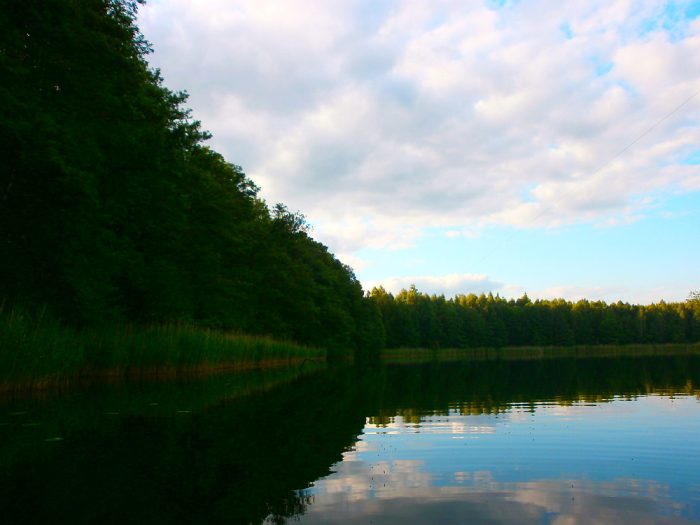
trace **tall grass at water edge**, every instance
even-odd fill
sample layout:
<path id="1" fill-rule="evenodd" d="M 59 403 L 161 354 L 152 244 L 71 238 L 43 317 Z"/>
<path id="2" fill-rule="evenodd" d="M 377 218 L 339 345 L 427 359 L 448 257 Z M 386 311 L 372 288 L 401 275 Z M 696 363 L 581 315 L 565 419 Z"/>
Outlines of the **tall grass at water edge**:
<path id="1" fill-rule="evenodd" d="M 327 356 L 324 349 L 312 348 L 260 336 L 246 336 L 179 324 L 144 326 L 122 325 L 108 325 L 79 329 L 66 326 L 54 318 L 45 310 L 34 312 L 0 305 L 0 382 L 5 384 L 59 381 L 73 377 L 104 374 L 121 375 L 175 371 L 182 372 L 221 368 L 246 368 L 271 364 L 279 365 L 304 360 L 323 360 Z"/>

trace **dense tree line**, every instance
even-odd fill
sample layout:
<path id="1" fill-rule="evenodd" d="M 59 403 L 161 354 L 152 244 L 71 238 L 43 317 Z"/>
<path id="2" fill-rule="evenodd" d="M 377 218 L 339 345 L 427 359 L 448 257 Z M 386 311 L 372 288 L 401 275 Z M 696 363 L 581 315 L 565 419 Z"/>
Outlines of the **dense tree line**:
<path id="1" fill-rule="evenodd" d="M 123 0 L 32 0 L 25 2 L 2 2 L 0 13 L 0 146 L 3 161 L 0 173 L 0 295 L 6 302 L 45 305 L 71 324 L 182 321 L 252 333 L 270 334 L 304 343 L 347 348 L 381 346 L 378 311 L 363 296 L 361 286 L 350 269 L 309 236 L 303 217 L 280 204 L 271 208 L 257 196 L 258 188 L 242 172 L 204 144 L 208 136 L 183 106 L 187 95 L 165 89 L 158 71 L 149 68 L 145 58 L 151 50 L 134 23 L 139 2 Z"/>
<path id="2" fill-rule="evenodd" d="M 415 287 L 402 291 L 395 296 L 380 287 L 372 290 L 370 297 L 382 313 L 387 347 L 443 347 L 460 348 L 486 346 L 631 344 L 636 343 L 684 343 L 700 341 L 700 301 L 695 299 L 682 303 L 660 303 L 647 306 L 633 305 L 621 302 L 609 304 L 601 301 L 530 300 L 526 295 L 516 300 L 491 295 L 458 295 L 451 299 L 419 292 Z"/>
<path id="3" fill-rule="evenodd" d="M 369 352 L 388 346 L 460 347 L 483 346 L 697 341 L 700 337 L 698 301 L 674 305 L 634 306 L 618 303 L 512 300 L 489 296 L 430 297 L 412 288 L 393 296 L 378 288 L 365 296 L 352 270 L 311 237 L 303 216 L 280 204 L 270 207 L 258 195 L 258 189 L 242 170 L 205 145 L 208 135 L 184 106 L 187 94 L 169 91 L 145 59 L 151 49 L 134 24 L 139 1 L 125 0 L 0 0 L 0 259 L 0 301 L 7 304 L 47 305 L 54 314 L 71 324 L 183 322 L 255 334 L 267 334 L 307 344 Z"/>

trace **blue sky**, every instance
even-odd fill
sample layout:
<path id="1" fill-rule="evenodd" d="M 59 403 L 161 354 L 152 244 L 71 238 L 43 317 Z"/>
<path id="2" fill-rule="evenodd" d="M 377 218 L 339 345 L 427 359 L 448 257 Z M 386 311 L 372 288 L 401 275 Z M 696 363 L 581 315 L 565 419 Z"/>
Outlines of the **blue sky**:
<path id="1" fill-rule="evenodd" d="M 236 1 L 152 0 L 141 10 L 139 25 L 156 50 L 150 62 L 161 69 L 168 87 L 187 90 L 195 117 L 214 135 L 211 145 L 247 172 L 269 203 L 282 202 L 306 215 L 316 237 L 353 268 L 365 288 L 380 284 L 395 292 L 415 282 L 422 291 L 447 294 L 492 291 L 506 296 L 557 297 L 649 302 L 683 300 L 700 285 L 700 88 L 700 1 L 575 1 L 554 4 L 543 1 L 466 2 L 454 0 Z"/>

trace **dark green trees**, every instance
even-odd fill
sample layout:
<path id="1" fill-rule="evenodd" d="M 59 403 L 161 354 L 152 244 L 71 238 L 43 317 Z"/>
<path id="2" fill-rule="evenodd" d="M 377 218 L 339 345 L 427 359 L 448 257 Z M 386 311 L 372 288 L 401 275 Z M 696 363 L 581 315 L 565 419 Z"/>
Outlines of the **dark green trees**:
<path id="1" fill-rule="evenodd" d="M 3 294 L 48 302 L 72 319 L 86 321 L 119 317 L 149 316 L 146 312 L 179 309 L 169 298 L 155 298 L 152 288 L 161 274 L 173 271 L 166 262 L 186 215 L 180 192 L 185 185 L 185 154 L 195 148 L 202 135 L 179 106 L 185 97 L 162 88 L 158 75 L 147 68 L 144 57 L 149 49 L 134 26 L 135 2 L 49 0 L 15 3 L 2 9 L 2 34 L 0 44 L 4 89 L 0 123 L 4 159 L 2 223 L 3 241 Z M 174 284 L 185 279 L 170 279 Z"/>
<path id="2" fill-rule="evenodd" d="M 515 346 L 623 344 L 666 343 L 684 343 L 700 341 L 700 308 L 696 300 L 673 304 L 661 303 L 648 306 L 640 306 L 619 302 L 611 304 L 583 300 L 573 303 L 561 299 L 531 301 L 526 295 L 514 301 L 491 295 L 458 295 L 451 299 L 439 296 L 423 294 L 412 287 L 394 296 L 382 288 L 373 288 L 370 297 L 382 314 L 386 331 L 386 346 L 391 347 L 407 347 L 450 348 Z"/>
<path id="3" fill-rule="evenodd" d="M 115 0 L 32 0 L 25 2 L 3 2 L 0 12 L 0 145 L 3 162 L 0 177 L 0 297 L 5 301 L 48 305 L 58 316 L 73 323 L 182 321 L 254 333 L 269 334 L 311 344 L 347 348 L 382 345 L 378 311 L 364 297 L 353 272 L 308 235 L 303 218 L 279 205 L 271 211 L 257 196 L 257 189 L 242 171 L 202 144 L 207 135 L 183 107 L 187 95 L 169 91 L 145 61 L 149 48 L 134 23 L 138 2 Z"/>

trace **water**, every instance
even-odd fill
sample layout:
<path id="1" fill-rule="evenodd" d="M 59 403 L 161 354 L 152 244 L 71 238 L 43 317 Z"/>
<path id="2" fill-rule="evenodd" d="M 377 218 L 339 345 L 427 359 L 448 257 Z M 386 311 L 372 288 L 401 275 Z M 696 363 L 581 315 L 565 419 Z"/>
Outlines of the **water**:
<path id="1" fill-rule="evenodd" d="M 70 522 L 75 523 L 406 523 L 700 523 L 700 355 L 567 359 L 498 360 L 326 370 L 296 379 L 282 373 L 218 377 L 193 382 L 99 387 L 41 399 L 11 399 L 0 404 L 0 506 L 6 523 Z"/>
<path id="2" fill-rule="evenodd" d="M 670 397 L 663 395 L 633 399 L 615 398 L 603 403 L 584 402 L 562 405 L 543 401 L 524 406 L 516 404 L 499 414 L 464 415 L 458 407 L 444 413 L 426 414 L 421 417 L 399 415 L 378 423 L 369 419 L 357 444 L 333 467 L 334 473 L 316 481 L 307 492 L 312 502 L 300 523 L 580 523 L 692 522 L 700 519 L 700 424 L 698 399 L 691 396 Z"/>

